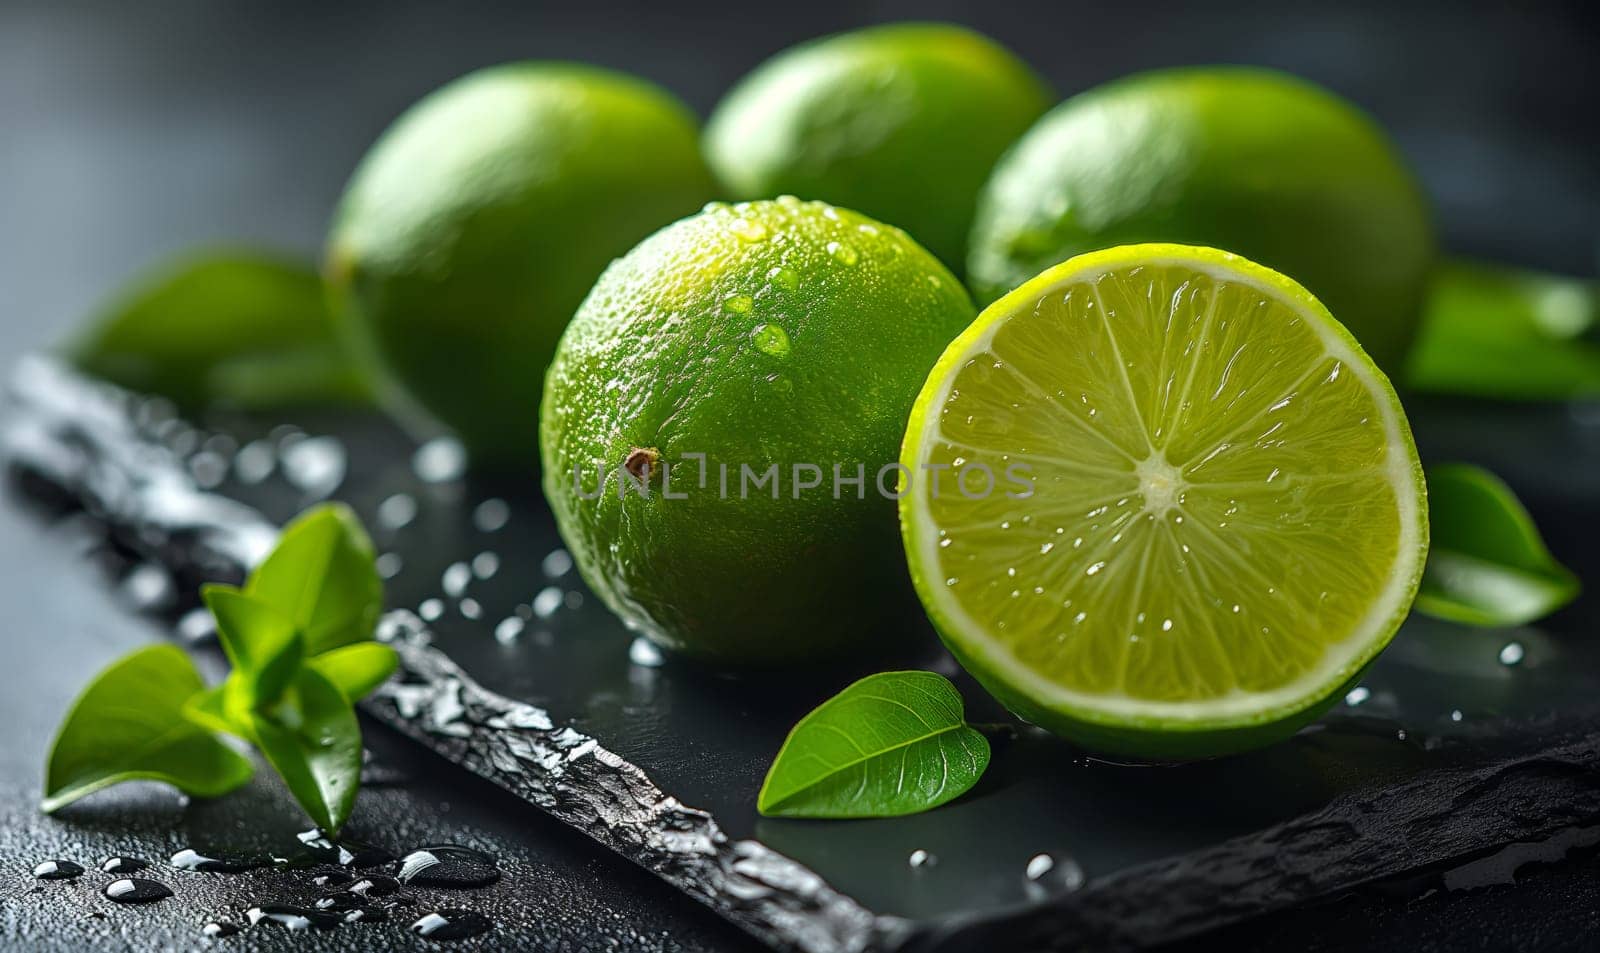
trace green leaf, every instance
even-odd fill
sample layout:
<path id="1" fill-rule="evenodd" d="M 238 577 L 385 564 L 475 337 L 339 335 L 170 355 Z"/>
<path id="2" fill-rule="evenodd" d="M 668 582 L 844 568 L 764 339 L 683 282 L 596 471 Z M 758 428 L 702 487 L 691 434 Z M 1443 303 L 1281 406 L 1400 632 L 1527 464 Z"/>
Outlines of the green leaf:
<path id="1" fill-rule="evenodd" d="M 228 681 L 241 686 L 245 707 L 255 707 L 276 701 L 293 679 L 303 658 L 303 641 L 291 618 L 266 602 L 231 586 L 207 585 L 202 588 L 202 597 L 215 619 L 220 641 L 233 667 Z"/>
<path id="2" fill-rule="evenodd" d="M 251 576 L 245 592 L 285 613 L 303 635 L 305 656 L 315 656 L 334 648 L 371 638 L 382 608 L 382 583 L 376 569 L 372 543 L 354 513 L 341 504 L 326 504 L 306 512 L 287 527 L 275 549 Z"/>
<path id="3" fill-rule="evenodd" d="M 1464 464 L 1448 464 L 1427 468 L 1431 537 L 1431 547 L 1416 604 L 1416 610 L 1435 617 L 1471 625 L 1508 626 L 1531 622 L 1571 602 L 1581 589 L 1577 578 L 1550 555 L 1527 511 L 1503 482 L 1483 468 Z"/>
<path id="4" fill-rule="evenodd" d="M 190 410 L 219 404 L 257 410 L 293 405 L 371 403 L 372 387 L 345 345 L 328 306 L 321 278 L 311 266 L 254 250 L 220 249 L 197 252 L 160 266 L 128 287 L 70 348 L 72 360 L 83 370 L 137 391 L 164 395 Z"/>
<path id="5" fill-rule="evenodd" d="M 1587 281 L 1466 261 L 1445 261 L 1435 272 L 1418 339 L 1408 358 L 1406 383 L 1416 391 L 1515 399 L 1562 399 L 1581 394 L 1600 393 L 1600 286 Z"/>
<path id="6" fill-rule="evenodd" d="M 253 772 L 250 761 L 183 717 L 184 704 L 205 687 L 190 658 L 174 646 L 158 645 L 136 650 L 102 671 L 75 702 L 55 738 L 49 757 L 42 809 L 50 812 L 109 785 L 131 780 L 162 780 L 193 796 L 214 797 L 243 785 Z"/>
<path id="7" fill-rule="evenodd" d="M 237 692 L 230 692 L 228 683 L 202 691 L 188 699 L 183 706 L 182 715 L 191 722 L 211 732 L 229 734 L 251 742 L 249 706 L 230 701 L 230 695 L 237 696 Z"/>
<path id="8" fill-rule="evenodd" d="M 964 722 L 963 699 L 946 678 L 930 672 L 908 671 L 876 674 L 857 681 L 809 713 L 791 731 L 767 775 L 758 798 L 758 811 L 767 816 L 823 818 L 887 817 L 921 812 L 952 800 L 972 787 L 988 765 L 990 753 L 987 739 Z"/>
<path id="9" fill-rule="evenodd" d="M 316 669 L 338 688 L 351 703 L 363 698 L 392 675 L 398 664 L 397 654 L 390 646 L 375 642 L 362 642 L 337 648 L 308 660 L 307 665 Z"/>
<path id="10" fill-rule="evenodd" d="M 284 781 L 290 791 L 316 825 L 331 833 L 338 831 L 349 817 L 359 789 L 361 762 L 361 733 L 352 705 L 332 682 L 315 669 L 302 667 L 285 699 L 272 713 L 253 712 L 249 726 L 252 740 Z"/>

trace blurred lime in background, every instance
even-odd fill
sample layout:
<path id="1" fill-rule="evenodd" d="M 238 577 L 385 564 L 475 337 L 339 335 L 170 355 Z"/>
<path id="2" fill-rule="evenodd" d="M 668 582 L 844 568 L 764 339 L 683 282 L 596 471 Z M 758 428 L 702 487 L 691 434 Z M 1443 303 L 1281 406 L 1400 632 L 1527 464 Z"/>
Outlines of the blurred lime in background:
<path id="1" fill-rule="evenodd" d="M 163 264 L 136 279 L 111 302 L 68 347 L 68 357 L 78 368 L 138 392 L 165 396 L 189 412 L 221 406 L 250 410 L 276 409 L 291 405 L 364 403 L 372 398 L 367 379 L 344 347 L 327 307 L 321 278 L 312 266 L 273 253 L 241 248 L 199 250 Z"/>
<path id="2" fill-rule="evenodd" d="M 685 106 L 643 80 L 596 68 L 562 63 L 522 62 L 487 68 L 458 79 L 423 99 L 395 122 L 358 167 L 337 212 L 327 247 L 326 275 L 359 338 L 411 398 L 457 432 L 479 463 L 532 470 L 537 460 L 537 408 L 543 375 L 564 326 L 606 264 L 658 227 L 694 211 L 712 197 L 711 178 L 699 154 L 697 123 Z"/>
<path id="3" fill-rule="evenodd" d="M 1382 130 L 1354 106 L 1307 82 L 1261 68 L 1184 68 L 1141 74 L 1096 87 L 1063 103 L 1038 122 L 999 163 L 980 200 L 968 264 L 969 281 L 980 303 L 993 300 L 1051 265 L 1088 251 L 1134 242 L 1173 242 L 1214 246 L 1246 256 L 1302 282 L 1347 326 L 1382 369 L 1397 374 L 1415 331 L 1434 256 L 1434 231 L 1420 186 Z"/>
<path id="4" fill-rule="evenodd" d="M 708 160 L 735 198 L 755 199 L 788 193 L 845 206 L 902 227 L 955 271 L 961 271 L 977 193 L 998 157 L 1054 100 L 1048 88 L 1035 73 L 1003 47 L 966 29 L 943 24 L 894 24 L 827 37 L 797 46 L 768 60 L 731 90 L 714 112 L 706 134 Z"/>
<path id="5" fill-rule="evenodd" d="M 968 295 L 952 273 L 899 229 L 829 205 L 786 199 L 712 207 L 655 234 L 607 270 L 569 326 L 548 376 L 541 417 L 544 490 L 564 539 L 587 583 L 620 617 L 664 646 L 723 665 L 798 662 L 846 652 L 872 653 L 916 631 L 920 618 L 896 530 L 894 462 L 913 400 L 939 353 L 975 316 Z M 650 488 L 643 497 L 625 479 Z M 887 465 L 886 492 L 877 480 Z"/>

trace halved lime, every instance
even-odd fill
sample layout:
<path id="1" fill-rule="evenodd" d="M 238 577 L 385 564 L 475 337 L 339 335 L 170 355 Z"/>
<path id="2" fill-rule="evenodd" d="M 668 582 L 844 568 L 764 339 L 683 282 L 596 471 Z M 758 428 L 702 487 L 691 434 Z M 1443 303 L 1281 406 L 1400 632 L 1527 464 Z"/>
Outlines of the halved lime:
<path id="1" fill-rule="evenodd" d="M 944 353 L 917 399 L 902 450 L 908 485 L 900 503 L 902 531 L 915 584 L 946 644 L 970 672 L 1019 715 L 1096 751 L 1147 758 L 1200 758 L 1254 747 L 1285 737 L 1326 709 L 1390 640 L 1414 599 L 1429 539 L 1423 477 L 1409 428 L 1391 385 L 1350 335 L 1313 296 L 1289 278 L 1232 254 L 1208 248 L 1151 244 L 1119 247 L 1074 258 L 1043 273 L 990 306 Z"/>

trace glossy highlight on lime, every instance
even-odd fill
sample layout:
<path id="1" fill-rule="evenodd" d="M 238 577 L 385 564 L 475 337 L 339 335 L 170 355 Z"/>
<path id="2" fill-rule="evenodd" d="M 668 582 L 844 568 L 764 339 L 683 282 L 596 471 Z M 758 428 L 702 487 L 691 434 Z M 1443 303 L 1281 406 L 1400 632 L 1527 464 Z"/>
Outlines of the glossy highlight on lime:
<path id="1" fill-rule="evenodd" d="M 917 590 L 948 647 L 985 686 L 1018 714 L 1093 750 L 1140 758 L 1181 759 L 1228 753 L 1280 740 L 1324 710 L 1391 639 L 1415 597 L 1428 544 L 1426 493 L 1409 427 L 1390 384 L 1340 324 L 1298 283 L 1237 256 L 1209 248 L 1141 244 L 1084 255 L 1051 269 L 990 306 L 940 358 L 913 410 L 900 459 L 910 469 L 944 464 L 947 479 L 916 486 L 899 503 L 903 536 Z M 1036 480 L 1034 496 L 970 498 L 958 491 L 958 473 L 980 462 L 995 470 L 1023 463 Z"/>

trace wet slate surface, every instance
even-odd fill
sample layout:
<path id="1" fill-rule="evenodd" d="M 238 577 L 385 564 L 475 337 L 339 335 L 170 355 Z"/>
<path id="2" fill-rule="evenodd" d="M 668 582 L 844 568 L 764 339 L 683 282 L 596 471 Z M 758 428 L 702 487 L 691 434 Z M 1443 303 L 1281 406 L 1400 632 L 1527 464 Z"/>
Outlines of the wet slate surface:
<path id="1" fill-rule="evenodd" d="M 1510 841 L 1560 838 L 1600 811 L 1594 777 L 1600 653 L 1582 634 L 1593 623 L 1584 601 L 1535 629 L 1488 633 L 1414 619 L 1346 705 L 1291 742 L 1257 754 L 1185 766 L 1108 765 L 1020 725 L 998 751 L 995 769 L 974 794 L 934 814 L 861 824 L 758 822 L 751 807 L 765 765 L 794 717 L 855 673 L 831 671 L 721 675 L 644 655 L 573 577 L 539 503 L 523 486 L 484 484 L 452 469 L 425 478 L 449 444 L 416 450 L 389 426 L 367 420 L 320 421 L 342 435 L 237 420 L 220 423 L 226 433 L 268 433 L 252 446 L 276 464 L 274 473 L 252 473 L 235 438 L 192 430 L 159 404 L 97 390 L 39 362 L 19 373 L 9 444 L 25 484 L 42 498 L 85 499 L 106 518 L 122 553 L 153 560 L 127 569 L 124 586 L 139 589 L 168 568 L 179 604 L 197 579 L 233 573 L 270 539 L 270 525 L 229 499 L 246 499 L 278 521 L 328 491 L 352 502 L 372 526 L 392 574 L 386 632 L 406 656 L 407 679 L 382 691 L 368 709 L 459 764 L 553 813 L 775 945 L 804 949 L 967 948 L 1005 937 L 1030 944 L 1145 946 L 1382 880 L 1458 865 Z M 1564 456 L 1581 464 L 1600 447 L 1587 411 L 1518 410 L 1494 459 L 1474 439 L 1489 407 L 1424 406 L 1418 427 L 1431 458 L 1472 458 L 1498 465 L 1549 520 L 1555 549 L 1584 572 L 1593 553 L 1562 536 L 1595 506 L 1587 480 L 1555 480 L 1526 461 Z M 952 669 L 934 648 L 895 663 Z M 1037 855 L 1050 856 L 1055 873 L 1031 881 L 1023 872 Z M 1004 716 L 960 678 L 979 718 Z M 937 862 L 908 864 L 919 849 Z"/>
<path id="2" fill-rule="evenodd" d="M 187 242 L 239 236 L 315 252 L 347 171 L 386 122 L 410 100 L 448 78 L 487 62 L 529 55 L 581 56 L 661 80 L 703 112 L 728 83 L 770 51 L 805 36 L 889 16 L 948 16 L 971 22 L 1017 48 L 1067 93 L 1132 69 L 1203 60 L 1258 62 L 1293 69 L 1353 97 L 1390 127 L 1425 179 L 1450 249 L 1592 275 L 1599 180 L 1594 176 L 1594 11 L 1561 2 L 1499 8 L 1369 2 L 1289 10 L 1274 4 L 1115 6 L 1006 5 L 813 3 L 751 15 L 747 5 L 592 4 L 579 8 L 423 4 L 279 4 L 252 9 L 192 2 L 51 4 L 23 2 L 0 8 L 0 112 L 20 134 L 0 149 L 1 281 L 9 298 L 0 333 L 8 355 L 55 341 L 132 270 Z M 17 742 L 0 747 L 8 854 L 27 855 L 4 873 L 26 887 L 32 861 L 85 839 L 77 825 L 40 820 L 27 806 L 50 728 L 86 673 L 150 634 L 113 606 L 91 577 L 70 577 L 63 548 L 78 538 L 72 524 L 50 533 L 5 507 L 0 562 L 9 596 L 5 643 L 28 680 L 0 697 Z M 1536 872 L 1524 886 L 1430 895 L 1368 893 L 1226 931 L 1219 943 L 1252 948 L 1568 949 L 1595 927 L 1597 867 L 1593 858 Z M 1596 506 L 1572 499 L 1571 482 L 1593 472 L 1596 441 L 1564 430 L 1560 412 L 1529 428 L 1523 411 L 1487 407 L 1458 429 L 1423 433 L 1424 451 L 1471 458 L 1493 437 L 1498 465 L 1533 501 L 1558 553 L 1572 561 L 1588 551 Z M 526 936 L 569 948 L 618 946 L 620 935 L 585 909 L 673 926 L 684 948 L 739 949 L 743 937 L 707 926 L 697 907 L 619 862 L 590 882 L 599 904 L 576 898 L 566 916 L 541 904 L 538 879 L 516 881 Z M 441 833 L 502 838 L 507 852 L 532 851 L 548 864 L 541 875 L 561 884 L 602 858 L 559 826 L 455 772 L 436 772 L 430 796 L 402 799 L 394 817 L 416 816 Z M 119 910 L 124 928 L 85 919 L 95 900 L 58 892 L 49 916 L 28 916 L 25 929 L 0 929 L 0 942 L 21 946 L 182 947 L 201 910 L 165 904 Z M 1526 638 L 1528 670 L 1565 678 L 1574 670 L 1563 654 L 1593 627 L 1571 612 Z M 128 847 L 165 842 L 174 816 L 163 799 L 126 804 L 125 826 L 99 834 Z M 1491 667 L 1502 634 L 1482 638 L 1464 653 L 1493 709 L 1516 673 Z M 650 722 L 635 714 L 644 691 L 630 686 L 596 708 L 648 734 Z M 242 901 L 237 879 L 203 880 L 225 904 Z M 703 677 L 666 667 L 655 680 L 659 692 Z M 339 932 L 292 938 L 296 946 L 356 942 Z M 13 914 L 11 879 L 0 880 L 0 926 Z M 1429 700 L 1430 720 L 1454 708 L 1458 692 Z M 463 798 L 496 805 L 487 815 L 462 814 Z M 1172 808 L 1155 791 L 1139 802 L 1151 810 Z M 538 925 L 547 914 L 565 930 L 559 940 Z M 1560 433 L 1557 464 L 1540 456 Z M 693 746 L 684 760 L 709 759 L 708 746 Z M 926 874 L 954 870 L 948 855 Z M 1393 762 L 1423 757 L 1402 747 Z M 740 769 L 712 758 L 707 770 Z"/>
<path id="3" fill-rule="evenodd" d="M 9 670 L 20 673 L 0 694 L 0 715 L 8 738 L 0 748 L 0 949 L 141 951 L 203 949 L 201 926 L 217 916 L 241 923 L 252 901 L 309 901 L 319 893 L 312 870 L 260 870 L 236 876 L 172 870 L 167 859 L 188 846 L 227 854 L 285 853 L 299 846 L 295 834 L 308 826 L 265 767 L 248 788 L 223 800 L 183 803 L 170 789 L 142 784 L 106 791 L 51 818 L 36 811 L 44 754 L 60 716 L 89 674 L 127 650 L 164 636 L 165 627 L 140 618 L 92 561 L 85 539 L 68 524 L 47 528 L 40 511 L 6 484 L 0 491 L 0 585 L 9 606 L 0 640 Z M 388 783 L 368 784 L 350 832 L 397 854 L 426 843 L 459 843 L 492 853 L 506 875 L 489 889 L 466 891 L 416 890 L 418 917 L 434 904 L 477 909 L 495 920 L 493 934 L 446 947 L 412 938 L 405 929 L 414 919 L 399 913 L 387 923 L 300 934 L 263 929 L 218 948 L 297 951 L 383 949 L 693 950 L 708 953 L 756 953 L 754 941 L 632 864 L 596 849 L 587 838 L 488 784 L 459 771 L 369 719 L 365 732 Z M 138 874 L 170 885 L 175 897 L 139 907 L 115 905 L 99 893 L 114 877 L 95 866 L 113 853 L 142 858 L 152 865 Z M 38 882 L 30 873 L 37 863 L 52 858 L 72 860 L 88 870 L 74 882 Z"/>

